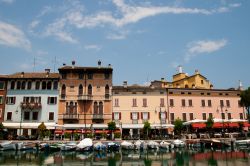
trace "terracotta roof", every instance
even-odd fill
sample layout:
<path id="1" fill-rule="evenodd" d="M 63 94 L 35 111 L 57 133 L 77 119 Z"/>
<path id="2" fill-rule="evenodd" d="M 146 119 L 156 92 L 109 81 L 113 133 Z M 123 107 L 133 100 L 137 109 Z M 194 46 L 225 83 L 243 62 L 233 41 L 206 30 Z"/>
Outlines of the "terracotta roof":
<path id="1" fill-rule="evenodd" d="M 0 75 L 0 79 L 7 78 L 8 78 L 8 75 Z"/>
<path id="2" fill-rule="evenodd" d="M 87 67 L 73 66 L 64 66 L 58 69 L 59 71 L 66 70 L 86 70 L 95 71 L 110 70 L 112 71 L 114 69 L 111 67 L 101 67 L 103 66 L 99 67 Z"/>
<path id="3" fill-rule="evenodd" d="M 48 73 L 48 74 L 44 72 L 37 72 L 27 73 L 23 72 L 19 72 L 17 73 L 16 73 L 8 75 L 8 78 L 21 78 L 19 79 L 28 78 L 26 79 L 31 78 L 39 78 L 46 79 L 50 78 L 59 79 L 60 77 L 59 73 Z"/>

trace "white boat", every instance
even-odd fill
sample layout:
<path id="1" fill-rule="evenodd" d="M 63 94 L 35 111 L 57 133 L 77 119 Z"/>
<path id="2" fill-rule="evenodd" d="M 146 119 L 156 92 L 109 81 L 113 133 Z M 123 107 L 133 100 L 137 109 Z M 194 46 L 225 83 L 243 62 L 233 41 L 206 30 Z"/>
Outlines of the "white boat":
<path id="1" fill-rule="evenodd" d="M 88 138 L 84 138 L 86 139 L 81 140 L 79 144 L 76 145 L 76 150 L 81 151 L 89 151 L 93 149 L 93 143 L 92 139 Z"/>
<path id="2" fill-rule="evenodd" d="M 109 151 L 119 151 L 120 147 L 120 145 L 118 143 L 114 142 L 108 142 L 107 149 Z"/>
<path id="3" fill-rule="evenodd" d="M 77 145 L 75 142 L 68 142 L 70 143 L 66 143 L 64 144 L 60 147 L 62 151 L 72 151 L 76 149 Z"/>
<path id="4" fill-rule="evenodd" d="M 19 147 L 15 147 L 19 144 L 16 144 L 11 141 L 5 141 L 1 143 L 0 144 L 0 150 L 4 151 L 5 150 L 14 150 Z"/>
<path id="5" fill-rule="evenodd" d="M 147 149 L 147 145 L 144 141 L 140 140 L 137 140 L 134 144 L 136 150 L 146 150 Z"/>
<path id="6" fill-rule="evenodd" d="M 178 140 L 175 140 L 171 143 L 175 146 L 174 147 L 178 148 L 179 147 L 184 147 L 185 146 L 185 142 L 181 140 L 177 139 Z"/>
<path id="7" fill-rule="evenodd" d="M 150 140 L 147 144 L 148 149 L 158 149 L 159 147 L 159 143 L 156 142 L 151 140 L 151 142 Z"/>
<path id="8" fill-rule="evenodd" d="M 174 145 L 170 143 L 165 141 L 161 141 L 160 144 L 160 148 L 165 149 L 170 149 L 174 148 Z"/>
<path id="9" fill-rule="evenodd" d="M 130 150 L 134 149 L 134 144 L 130 142 L 126 141 L 123 141 L 121 144 L 121 146 L 123 149 Z"/>
<path id="10" fill-rule="evenodd" d="M 23 151 L 36 149 L 37 146 L 39 146 L 35 144 L 37 143 L 29 142 L 25 142 L 22 144 L 21 145 L 19 150 Z"/>
<path id="11" fill-rule="evenodd" d="M 106 145 L 101 142 L 98 142 L 94 144 L 94 150 L 99 151 L 105 151 L 107 149 L 107 145 Z"/>

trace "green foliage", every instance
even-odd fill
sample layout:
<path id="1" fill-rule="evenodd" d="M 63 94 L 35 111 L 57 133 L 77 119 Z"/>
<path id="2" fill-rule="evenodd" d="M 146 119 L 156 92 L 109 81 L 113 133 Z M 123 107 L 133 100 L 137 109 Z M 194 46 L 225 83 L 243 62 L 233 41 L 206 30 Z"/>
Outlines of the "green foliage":
<path id="1" fill-rule="evenodd" d="M 40 137 L 40 138 L 44 138 L 45 136 L 45 134 L 46 130 L 47 130 L 45 125 L 43 121 L 38 127 L 38 133 Z"/>
<path id="2" fill-rule="evenodd" d="M 87 138 L 93 138 L 94 136 L 94 134 L 90 133 L 88 135 L 87 133 Z"/>
<path id="3" fill-rule="evenodd" d="M 108 123 L 108 130 L 113 131 L 116 129 L 116 123 L 113 121 L 112 121 Z"/>
<path id="4" fill-rule="evenodd" d="M 241 96 L 240 104 L 244 107 L 246 108 L 247 112 L 247 114 L 249 122 L 250 122 L 250 115 L 249 117 L 250 113 L 249 110 L 250 112 L 250 87 L 246 90 L 241 92 L 240 98 Z"/>
<path id="5" fill-rule="evenodd" d="M 144 125 L 143 130 L 145 134 L 146 132 L 146 138 L 148 138 L 148 135 L 151 131 L 151 125 L 147 120 L 145 123 L 144 121 Z"/>
<path id="6" fill-rule="evenodd" d="M 3 130 L 5 128 L 3 124 L 1 122 L 0 124 L 0 130 Z"/>
<path id="7" fill-rule="evenodd" d="M 174 123 L 174 132 L 177 134 L 175 135 L 180 135 L 184 127 L 183 124 L 183 123 L 179 118 L 175 120 Z"/>
<path id="8" fill-rule="evenodd" d="M 71 134 L 67 132 L 65 133 L 64 134 L 64 138 L 70 138 L 71 136 Z"/>
<path id="9" fill-rule="evenodd" d="M 209 117 L 206 122 L 206 127 L 207 129 L 211 129 L 213 126 L 214 122 L 213 117 Z"/>
<path id="10" fill-rule="evenodd" d="M 73 134 L 75 140 L 79 140 L 80 138 L 80 134 L 76 133 Z"/>
<path id="11" fill-rule="evenodd" d="M 114 133 L 114 138 L 121 138 L 121 133 Z"/>
<path id="12" fill-rule="evenodd" d="M 107 137 L 107 133 L 103 132 L 102 134 L 101 132 L 101 137 L 106 139 Z"/>
<path id="13" fill-rule="evenodd" d="M 50 130 L 46 130 L 44 134 L 46 136 L 50 136 L 51 134 Z"/>

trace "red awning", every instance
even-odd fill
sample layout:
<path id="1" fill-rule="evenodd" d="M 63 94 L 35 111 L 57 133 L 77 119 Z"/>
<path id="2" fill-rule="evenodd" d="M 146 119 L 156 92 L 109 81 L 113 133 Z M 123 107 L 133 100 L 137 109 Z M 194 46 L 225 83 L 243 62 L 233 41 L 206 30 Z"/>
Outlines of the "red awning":
<path id="1" fill-rule="evenodd" d="M 223 128 L 223 123 L 222 123 L 217 122 L 213 124 L 213 128 Z M 224 126 L 225 127 L 226 127 L 225 123 Z"/>
<path id="2" fill-rule="evenodd" d="M 64 130 L 64 133 L 70 133 L 71 135 L 72 131 L 73 130 Z"/>
<path id="3" fill-rule="evenodd" d="M 192 126 L 194 128 L 205 128 L 206 126 L 206 124 L 204 123 L 193 123 Z"/>
<path id="4" fill-rule="evenodd" d="M 228 123 L 227 126 L 230 127 L 235 127 L 235 128 L 239 127 L 239 124 L 237 123 Z"/>
<path id="5" fill-rule="evenodd" d="M 244 122 L 243 125 L 245 127 L 250 127 L 250 124 L 248 122 Z"/>
<path id="6" fill-rule="evenodd" d="M 107 133 L 110 131 L 106 130 L 95 130 L 94 133 L 98 134 Z"/>
<path id="7" fill-rule="evenodd" d="M 55 132 L 53 133 L 58 134 L 62 134 L 63 132 L 63 130 L 55 130 Z"/>

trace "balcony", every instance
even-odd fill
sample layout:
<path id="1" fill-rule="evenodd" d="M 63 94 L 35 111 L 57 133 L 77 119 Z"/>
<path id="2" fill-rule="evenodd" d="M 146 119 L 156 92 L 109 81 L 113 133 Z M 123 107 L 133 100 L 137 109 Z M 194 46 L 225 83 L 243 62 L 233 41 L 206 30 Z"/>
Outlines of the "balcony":
<path id="1" fill-rule="evenodd" d="M 60 96 L 60 100 L 66 100 L 66 94 L 61 94 Z"/>
<path id="2" fill-rule="evenodd" d="M 132 122 L 132 124 L 138 124 L 138 119 L 133 119 Z"/>
<path id="3" fill-rule="evenodd" d="M 104 119 L 104 115 L 102 114 L 93 114 L 93 119 Z"/>
<path id="4" fill-rule="evenodd" d="M 78 100 L 92 100 L 92 97 L 94 96 L 90 95 L 78 95 Z"/>
<path id="5" fill-rule="evenodd" d="M 79 114 L 65 114 L 61 115 L 62 117 L 62 119 L 79 119 Z"/>
<path id="6" fill-rule="evenodd" d="M 21 109 L 33 110 L 35 109 L 38 110 L 36 109 L 41 109 L 42 107 L 41 103 L 27 102 L 22 102 L 20 103 Z"/>
<path id="7" fill-rule="evenodd" d="M 109 94 L 105 94 L 105 100 L 111 100 L 111 95 Z"/>

